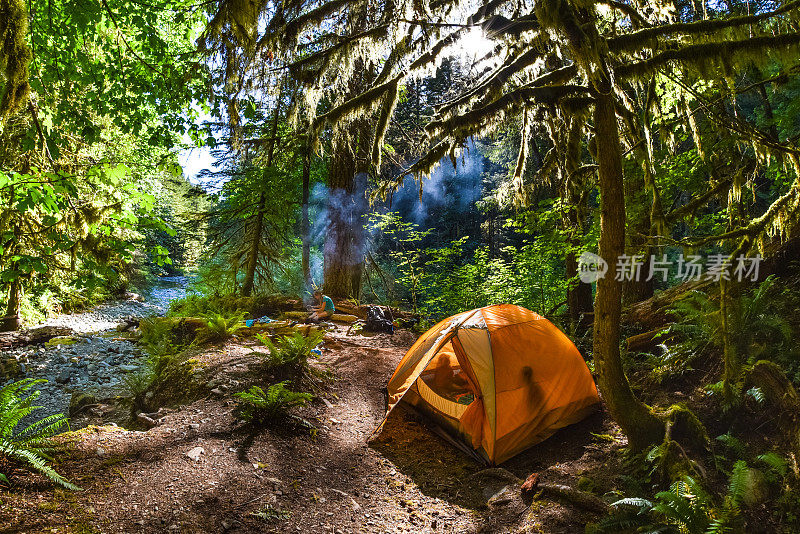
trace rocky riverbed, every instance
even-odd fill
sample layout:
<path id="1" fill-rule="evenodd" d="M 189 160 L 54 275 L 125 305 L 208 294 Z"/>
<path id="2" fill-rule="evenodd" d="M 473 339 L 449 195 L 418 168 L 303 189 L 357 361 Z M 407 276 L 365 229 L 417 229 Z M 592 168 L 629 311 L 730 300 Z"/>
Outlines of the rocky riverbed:
<path id="1" fill-rule="evenodd" d="M 54 413 L 69 414 L 71 401 L 84 409 L 93 410 L 93 416 L 102 418 L 105 414 L 103 400 L 123 394 L 125 378 L 141 368 L 143 355 L 130 332 L 118 331 L 119 324 L 135 323 L 138 318 L 165 314 L 170 301 L 185 296 L 188 279 L 184 277 L 162 277 L 144 297 L 138 297 L 103 304 L 87 312 L 61 315 L 48 320 L 44 325 L 66 327 L 73 331 L 72 335 L 54 339 L 46 343 L 4 351 L 0 358 L 13 358 L 18 362 L 21 373 L 15 380 L 27 377 L 47 379 L 37 387 L 42 392 L 36 403 L 44 408 L 36 412 L 37 418 Z"/>

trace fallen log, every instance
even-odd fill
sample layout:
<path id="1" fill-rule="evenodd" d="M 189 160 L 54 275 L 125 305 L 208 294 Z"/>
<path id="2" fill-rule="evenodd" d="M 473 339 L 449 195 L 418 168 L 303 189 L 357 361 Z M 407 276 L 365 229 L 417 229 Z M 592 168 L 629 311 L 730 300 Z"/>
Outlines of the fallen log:
<path id="1" fill-rule="evenodd" d="M 74 333 L 72 329 L 66 327 L 48 326 L 43 326 L 22 331 L 0 333 L 0 350 L 9 350 L 30 345 L 45 343 L 53 338 L 63 336 L 69 336 Z"/>
<path id="2" fill-rule="evenodd" d="M 604 514 L 608 513 L 610 509 L 609 505 L 593 494 L 572 488 L 568 486 L 557 484 L 544 484 L 540 483 L 535 487 L 540 491 L 542 496 L 555 500 L 565 501 L 587 510 Z"/>
<path id="3" fill-rule="evenodd" d="M 307 336 L 312 332 L 322 330 L 319 326 L 311 324 L 300 324 L 289 326 L 288 322 L 280 321 L 284 324 L 276 325 L 276 323 L 255 325 L 251 327 L 244 327 L 237 332 L 242 336 L 254 336 L 257 334 L 262 334 L 271 338 L 281 336 L 290 336 L 297 332 L 301 333 L 302 335 Z"/>
<path id="4" fill-rule="evenodd" d="M 343 303 L 336 303 L 335 306 L 337 311 L 341 311 L 346 314 L 353 315 L 361 319 L 365 319 L 367 315 L 367 306 L 361 305 L 355 305 Z"/>
<path id="5" fill-rule="evenodd" d="M 352 315 L 334 313 L 329 320 L 346 324 L 350 324 L 358 320 L 358 316 Z M 303 320 L 307 319 L 310 313 L 306 312 L 292 311 L 287 312 L 283 312 L 282 316 L 289 319 L 299 320 Z"/>
<path id="6" fill-rule="evenodd" d="M 637 352 L 653 349 L 659 344 L 668 339 L 674 336 L 674 332 L 668 332 L 666 328 L 661 327 L 644 333 L 635 335 L 630 337 L 625 340 L 625 345 L 628 351 Z"/>

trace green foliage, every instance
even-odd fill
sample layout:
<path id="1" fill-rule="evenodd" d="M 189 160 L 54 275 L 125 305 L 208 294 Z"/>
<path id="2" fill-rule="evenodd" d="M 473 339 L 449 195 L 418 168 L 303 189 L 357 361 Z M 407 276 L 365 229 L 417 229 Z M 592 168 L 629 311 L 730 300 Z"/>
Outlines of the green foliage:
<path id="1" fill-rule="evenodd" d="M 732 341 L 736 352 L 743 359 L 752 363 L 759 359 L 768 358 L 784 363 L 792 373 L 800 373 L 800 361 L 798 357 L 798 346 L 787 319 L 789 310 L 796 297 L 779 286 L 774 276 L 770 276 L 750 291 L 741 295 L 730 307 L 729 318 Z M 653 377 L 657 382 L 680 376 L 692 369 L 692 364 L 702 357 L 709 357 L 722 352 L 721 320 L 719 303 L 703 292 L 693 291 L 673 304 L 671 311 L 677 320 L 670 327 L 670 332 L 677 334 L 675 340 L 670 340 L 661 345 L 662 352 L 659 356 L 649 355 L 647 360 Z M 749 391 L 757 402 L 760 396 L 758 391 Z"/>
<path id="2" fill-rule="evenodd" d="M 248 422 L 260 425 L 269 425 L 278 423 L 290 417 L 289 411 L 291 408 L 304 406 L 313 399 L 312 394 L 292 391 L 286 388 L 288 381 L 284 381 L 269 386 L 265 392 L 260 386 L 253 386 L 248 390 L 234 394 L 239 400 L 235 412 L 236 417 Z"/>
<path id="3" fill-rule="evenodd" d="M 467 309 L 507 302 L 517 304 L 545 313 L 557 309 L 564 300 L 567 286 L 561 261 L 563 249 L 558 239 L 534 238 L 533 242 L 521 245 L 507 244 L 492 254 L 488 246 L 475 246 L 468 236 L 435 246 L 426 246 L 432 235 L 432 230 L 420 230 L 418 225 L 402 221 L 397 213 L 391 212 L 385 215 L 373 214 L 372 227 L 381 232 L 381 238 L 390 241 L 392 249 L 388 253 L 395 281 L 414 312 L 435 318 L 439 318 Z"/>
<path id="4" fill-rule="evenodd" d="M 205 329 L 197 335 L 202 339 L 213 342 L 224 341 L 233 336 L 244 327 L 243 322 L 247 314 L 246 312 L 237 312 L 230 314 L 224 314 L 214 313 L 204 316 L 206 323 Z"/>
<path id="5" fill-rule="evenodd" d="M 11 316 L 20 313 L 29 323 L 59 309 L 30 298 L 49 288 L 57 298 L 74 291 L 86 291 L 89 301 L 114 295 L 147 269 L 156 272 L 173 262 L 169 255 L 188 262 L 179 245 L 191 241 L 183 225 L 164 223 L 197 210 L 197 190 L 192 196 L 173 149 L 183 132 L 183 125 L 197 114 L 185 111 L 187 102 L 202 102 L 200 76 L 205 69 L 196 61 L 193 26 L 205 19 L 202 10 L 191 10 L 182 1 L 160 9 L 110 0 L 95 4 L 76 5 L 56 0 L 43 9 L 14 0 L 4 0 L 0 6 L 0 35 L 3 41 L 0 62 L 8 79 L 4 80 L 0 139 L 0 295 Z M 200 224 L 194 224 L 193 234 L 201 233 Z"/>
<path id="6" fill-rule="evenodd" d="M 611 504 L 617 511 L 586 530 L 595 534 L 618 532 L 677 532 L 688 534 L 700 534 L 730 532 L 741 532 L 744 525 L 742 511 L 745 507 L 760 503 L 764 497 L 764 485 L 776 485 L 782 481 L 787 472 L 787 461 L 772 451 L 756 457 L 756 462 L 766 467 L 766 472 L 749 466 L 745 460 L 739 459 L 734 462 L 728 478 L 727 491 L 721 498 L 716 498 L 702 487 L 696 479 L 690 476 L 683 476 L 671 485 L 669 491 L 658 492 L 652 500 L 639 497 L 622 498 Z M 728 433 L 716 439 L 738 455 L 744 454 L 743 444 Z"/>
<path id="7" fill-rule="evenodd" d="M 157 358 L 168 355 L 176 354 L 185 348 L 188 344 L 185 339 L 178 339 L 174 331 L 175 327 L 175 323 L 155 317 L 153 318 L 142 318 L 139 325 L 140 337 L 138 342 L 150 357 Z"/>
<path id="8" fill-rule="evenodd" d="M 640 498 L 623 498 L 611 504 L 617 511 L 609 517 L 596 524 L 589 532 L 596 534 L 618 532 L 670 532 L 686 534 L 705 534 L 709 532 L 731 532 L 739 523 L 739 510 L 737 505 L 727 496 L 722 506 L 716 506 L 710 494 L 692 477 L 686 476 L 671 485 L 669 490 L 658 492 L 652 500 Z"/>
<path id="9" fill-rule="evenodd" d="M 30 390 L 37 384 L 46 381 L 27 378 L 20 381 L 9 383 L 0 390 L 0 465 L 4 464 L 3 460 L 16 462 L 47 477 L 51 481 L 65 488 L 75 490 L 80 489 L 60 475 L 49 465 L 53 454 L 63 450 L 63 446 L 51 438 L 69 423 L 62 414 L 54 414 L 38 420 L 19 430 L 16 429 L 21 420 L 42 407 L 33 405 L 41 392 Z M 8 483 L 7 473 L 2 473 L 4 482 Z"/>
<path id="10" fill-rule="evenodd" d="M 266 360 L 269 366 L 280 367 L 288 367 L 304 371 L 309 369 L 309 359 L 315 355 L 311 351 L 318 346 L 322 341 L 324 333 L 319 331 L 310 331 L 307 337 L 299 332 L 295 332 L 289 336 L 280 336 L 273 342 L 267 335 L 259 334 L 256 336 L 261 343 L 267 347 L 269 351 L 269 355 Z"/>
<path id="11" fill-rule="evenodd" d="M 735 458 L 743 458 L 746 453 L 746 448 L 743 442 L 728 432 L 716 437 L 716 441 L 720 442 L 723 446 L 735 455 Z"/>
<path id="12" fill-rule="evenodd" d="M 180 323 L 161 318 L 145 318 L 140 321 L 141 336 L 139 342 L 147 354 L 138 371 L 127 375 L 123 379 L 126 395 L 130 401 L 132 412 L 152 412 L 163 406 L 178 404 L 194 398 L 202 390 L 195 376 L 194 362 L 185 356 L 184 351 L 190 344 L 188 339 L 189 333 L 184 331 Z"/>

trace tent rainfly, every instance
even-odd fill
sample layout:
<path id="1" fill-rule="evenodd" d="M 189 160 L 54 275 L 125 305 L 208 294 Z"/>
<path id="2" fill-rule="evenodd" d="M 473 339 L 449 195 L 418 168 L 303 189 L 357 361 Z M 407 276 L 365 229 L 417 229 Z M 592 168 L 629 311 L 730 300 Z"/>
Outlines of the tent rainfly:
<path id="1" fill-rule="evenodd" d="M 452 443 L 487 464 L 497 465 L 547 438 L 559 429 L 579 421 L 591 413 L 600 401 L 590 372 L 578 350 L 565 334 L 543 317 L 520 306 L 501 304 L 460 313 L 438 323 L 419 338 L 400 362 L 388 384 L 388 403 L 386 417 L 402 401 L 420 411 L 434 423 L 434 428 Z"/>

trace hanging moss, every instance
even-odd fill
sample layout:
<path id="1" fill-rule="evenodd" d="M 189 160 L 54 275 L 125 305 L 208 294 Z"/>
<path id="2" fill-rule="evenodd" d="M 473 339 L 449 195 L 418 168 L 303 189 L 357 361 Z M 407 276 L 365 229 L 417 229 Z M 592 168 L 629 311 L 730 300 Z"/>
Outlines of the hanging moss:
<path id="1" fill-rule="evenodd" d="M 377 124 L 373 145 L 372 154 L 372 158 L 376 168 L 380 169 L 381 163 L 381 151 L 388 126 L 398 101 L 398 84 L 396 80 L 385 94 Z"/>
<path id="2" fill-rule="evenodd" d="M 432 121 L 426 126 L 426 130 L 431 136 L 448 135 L 460 141 L 474 135 L 479 135 L 493 129 L 501 123 L 507 115 L 515 113 L 522 109 L 525 105 L 554 106 L 564 98 L 587 94 L 590 89 L 577 85 L 557 85 L 537 86 L 530 84 L 509 92 L 487 105 L 473 109 L 465 113 L 444 120 Z"/>
<path id="3" fill-rule="evenodd" d="M 726 67 L 722 70 L 729 70 L 737 66 L 745 66 L 751 63 L 763 63 L 767 57 L 767 53 L 778 56 L 785 53 L 792 62 L 800 45 L 800 34 L 783 34 L 783 35 L 755 37 L 736 41 L 725 41 L 691 45 L 659 53 L 646 60 L 621 65 L 613 69 L 617 78 L 626 80 L 640 78 L 651 75 L 664 66 L 675 63 L 691 65 L 703 72 L 711 74 L 713 68 Z"/>
<path id="4" fill-rule="evenodd" d="M 800 1 L 797 0 L 786 4 L 775 11 L 749 16 L 734 17 L 724 20 L 706 20 L 688 23 L 676 23 L 648 28 L 612 38 L 608 40 L 609 49 L 616 52 L 626 51 L 635 52 L 645 48 L 657 48 L 659 44 L 666 36 L 685 35 L 695 35 L 704 38 L 713 37 L 715 40 L 725 35 L 720 35 L 720 31 L 735 28 L 743 28 L 748 29 L 752 25 L 784 13 L 800 8 Z"/>
<path id="5" fill-rule="evenodd" d="M 33 56 L 26 42 L 28 31 L 28 14 L 24 0 L 0 0 L 0 63 L 5 77 L 2 97 L 0 97 L 0 122 L 23 106 L 30 92 L 29 80 L 29 64 Z"/>

